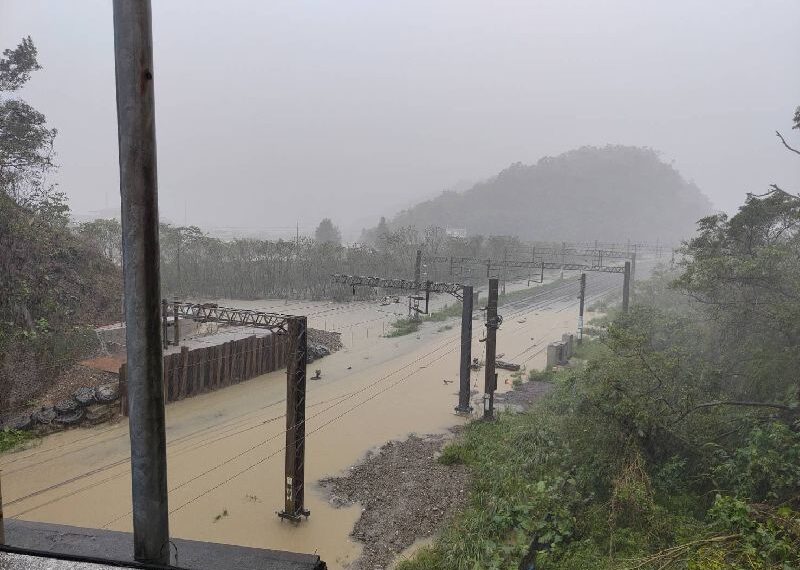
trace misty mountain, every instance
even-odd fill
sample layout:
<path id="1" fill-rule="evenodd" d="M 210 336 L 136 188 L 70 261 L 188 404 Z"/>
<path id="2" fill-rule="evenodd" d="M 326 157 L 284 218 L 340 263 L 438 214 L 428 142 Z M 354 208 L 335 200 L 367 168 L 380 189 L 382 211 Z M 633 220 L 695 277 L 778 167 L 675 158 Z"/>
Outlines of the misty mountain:
<path id="1" fill-rule="evenodd" d="M 388 221 L 390 227 L 416 226 L 419 230 L 431 225 L 466 228 L 468 235 L 517 235 L 524 239 L 548 241 L 623 241 L 628 240 L 675 243 L 694 232 L 696 221 L 712 212 L 712 204 L 694 183 L 685 180 L 673 166 L 662 161 L 654 149 L 610 145 L 600 148 L 587 146 L 552 157 L 543 158 L 533 165 L 513 164 L 495 176 L 463 192 L 445 191 L 438 196 L 402 211 Z M 375 230 L 367 230 L 365 236 L 374 234 Z"/>

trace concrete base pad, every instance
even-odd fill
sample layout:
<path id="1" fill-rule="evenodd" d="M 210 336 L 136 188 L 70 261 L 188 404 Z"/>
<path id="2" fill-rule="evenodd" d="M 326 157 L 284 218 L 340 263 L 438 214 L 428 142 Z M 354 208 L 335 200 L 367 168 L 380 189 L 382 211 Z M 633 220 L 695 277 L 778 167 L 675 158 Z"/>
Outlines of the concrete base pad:
<path id="1" fill-rule="evenodd" d="M 5 534 L 6 544 L 14 548 L 48 553 L 69 555 L 120 562 L 133 562 L 133 538 L 132 533 L 5 519 Z M 221 570 L 225 569 L 252 570 L 325 570 L 326 566 L 319 556 L 180 539 L 174 538 L 172 542 L 171 561 L 174 566 L 190 570 Z"/>

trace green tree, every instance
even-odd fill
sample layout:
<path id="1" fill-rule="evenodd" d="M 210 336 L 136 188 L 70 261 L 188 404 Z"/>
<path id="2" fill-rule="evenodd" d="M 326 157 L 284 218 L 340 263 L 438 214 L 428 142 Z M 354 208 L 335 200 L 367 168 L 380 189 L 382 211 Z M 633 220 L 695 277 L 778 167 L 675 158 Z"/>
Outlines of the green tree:
<path id="1" fill-rule="evenodd" d="M 323 218 L 315 231 L 315 239 L 318 243 L 325 244 L 330 244 L 341 245 L 341 233 L 338 227 L 333 224 L 330 218 Z"/>
<path id="2" fill-rule="evenodd" d="M 31 38 L 27 37 L 14 49 L 5 49 L 0 64 L 0 190 L 21 206 L 42 210 L 59 222 L 66 222 L 65 197 L 47 182 L 47 176 L 54 166 L 53 142 L 57 131 L 47 126 L 45 116 L 23 100 L 9 96 L 25 85 L 31 77 L 31 73 L 42 68 L 37 61 L 37 50 Z"/>

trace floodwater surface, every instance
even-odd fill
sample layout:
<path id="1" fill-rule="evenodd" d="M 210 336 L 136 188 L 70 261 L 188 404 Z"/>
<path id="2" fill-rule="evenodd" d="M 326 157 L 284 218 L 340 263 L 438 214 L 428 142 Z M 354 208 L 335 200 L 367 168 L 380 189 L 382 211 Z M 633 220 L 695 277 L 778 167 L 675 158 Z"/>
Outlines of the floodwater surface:
<path id="1" fill-rule="evenodd" d="M 307 382 L 306 505 L 312 516 L 298 524 L 282 521 L 276 514 L 283 506 L 286 372 L 273 372 L 225 389 L 167 405 L 169 506 L 171 535 L 183 538 L 319 554 L 331 569 L 342 568 L 358 556 L 361 548 L 348 537 L 361 508 L 333 508 L 317 480 L 343 472 L 371 449 L 412 433 L 438 433 L 467 420 L 453 413 L 457 400 L 459 356 L 459 319 L 423 324 L 419 332 L 395 339 L 381 336 L 403 306 L 365 302 L 351 303 L 263 301 L 255 302 L 228 302 L 232 305 L 309 315 L 309 326 L 341 331 L 344 349 L 309 366 L 309 376 L 320 367 L 323 379 Z M 119 424 L 73 430 L 45 437 L 40 446 L 1 457 L 6 517 L 115 530 L 131 531 L 128 425 L 124 420 Z M 498 352 L 530 369 L 543 367 L 546 344 L 577 327 L 576 283 L 572 277 L 562 296 L 551 302 L 528 307 L 521 303 L 500 308 L 505 320 L 498 334 Z M 483 359 L 485 330 L 482 319 L 473 322 L 473 356 Z M 484 371 L 473 372 L 472 390 L 482 395 Z M 499 371 L 499 392 L 511 388 L 511 372 Z M 482 414 L 483 400 L 479 394 L 472 405 Z M 438 305 L 454 300 L 440 297 Z"/>

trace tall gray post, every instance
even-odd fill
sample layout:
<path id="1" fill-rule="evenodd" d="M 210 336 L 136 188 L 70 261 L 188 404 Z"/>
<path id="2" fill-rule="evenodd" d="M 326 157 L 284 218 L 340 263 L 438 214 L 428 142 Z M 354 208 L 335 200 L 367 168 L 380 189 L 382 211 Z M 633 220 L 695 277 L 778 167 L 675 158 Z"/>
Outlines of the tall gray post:
<path id="1" fill-rule="evenodd" d="M 3 512 L 2 485 L 2 471 L 0 471 L 0 545 L 5 544 L 4 521 Z"/>
<path id="2" fill-rule="evenodd" d="M 578 345 L 582 344 L 583 331 L 584 325 L 584 309 L 585 301 L 586 279 L 586 274 L 582 272 L 580 280 L 579 311 L 578 328 L 578 337 L 577 341 Z"/>
<path id="3" fill-rule="evenodd" d="M 419 297 L 421 292 L 419 285 L 421 282 L 421 271 L 422 251 L 418 249 L 416 252 L 414 275 L 414 281 L 415 285 L 413 309 L 411 307 L 411 300 L 409 300 L 410 304 L 409 310 L 410 316 L 413 320 L 420 320 L 419 311 L 417 310 Z"/>
<path id="4" fill-rule="evenodd" d="M 169 344 L 168 331 L 168 320 L 167 309 L 168 305 L 166 299 L 162 299 L 161 309 L 162 327 L 162 333 L 163 347 L 165 350 L 168 349 Z"/>
<path id="5" fill-rule="evenodd" d="M 468 413 L 472 411 L 470 404 L 470 375 L 472 335 L 473 291 L 473 287 L 465 285 L 462 289 L 462 297 L 461 350 L 459 396 L 459 401 L 456 411 L 460 413 Z"/>
<path id="6" fill-rule="evenodd" d="M 631 274 L 631 262 L 626 260 L 624 268 L 623 294 L 622 305 L 622 309 L 624 313 L 627 313 L 629 309 L 630 292 Z"/>
<path id="7" fill-rule="evenodd" d="M 174 346 L 180 346 L 180 342 L 179 303 L 177 300 L 173 304 L 174 324 Z"/>
<path id="8" fill-rule="evenodd" d="M 504 249 L 503 259 L 502 282 L 502 294 L 505 296 L 506 292 L 507 270 L 508 272 L 507 263 L 507 248 Z"/>
<path id="9" fill-rule="evenodd" d="M 302 516 L 309 516 L 310 512 L 304 506 L 305 425 L 306 401 L 307 337 L 307 319 L 304 315 L 288 319 L 287 328 L 289 343 L 289 359 L 287 365 L 287 394 L 285 468 L 285 509 L 278 514 L 282 518 L 297 521 Z"/>
<path id="10" fill-rule="evenodd" d="M 150 0 L 114 0 L 113 9 L 120 176 L 124 287 L 126 320 L 127 370 L 133 513 L 134 559 L 142 562 L 167 565 L 170 561 L 166 448 L 160 311 L 159 224 L 158 210 L 151 17 Z"/>
<path id="11" fill-rule="evenodd" d="M 497 377 L 495 372 L 496 352 L 496 333 L 499 326 L 497 310 L 498 306 L 498 278 L 491 278 L 489 281 L 489 287 L 486 320 L 486 326 L 487 330 L 486 343 L 485 382 L 485 393 L 488 399 L 487 404 L 484 409 L 484 419 L 493 419 L 493 398 L 497 383 Z"/>

